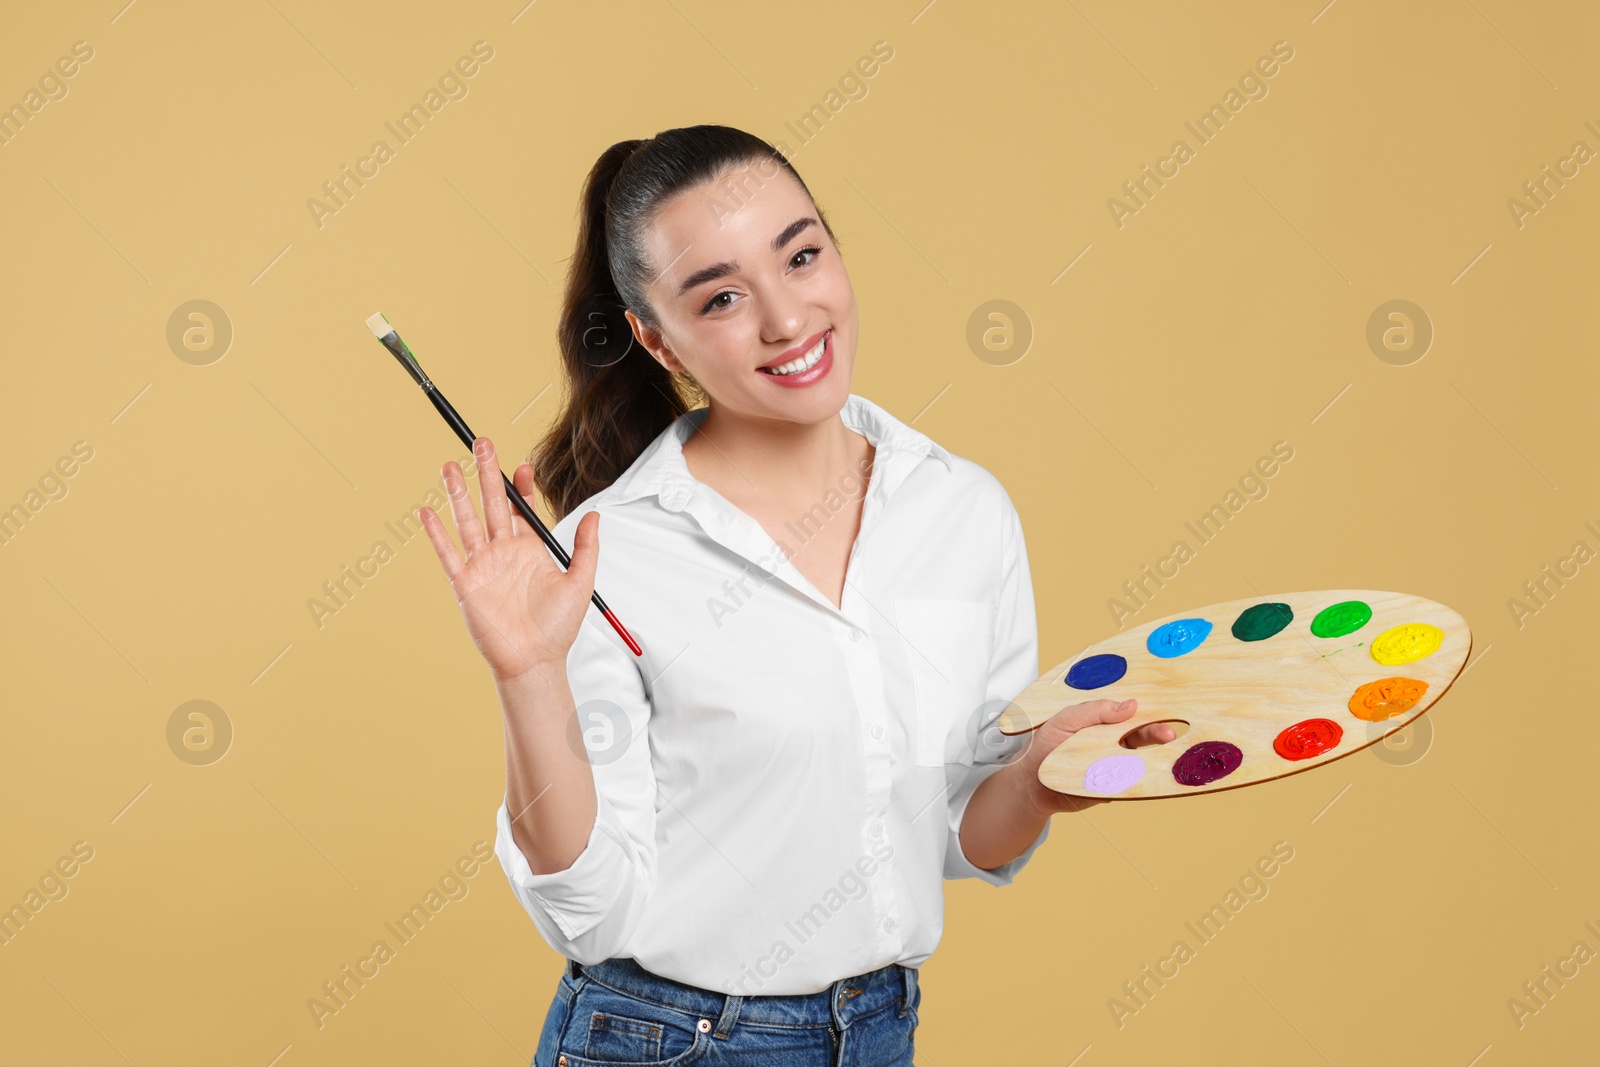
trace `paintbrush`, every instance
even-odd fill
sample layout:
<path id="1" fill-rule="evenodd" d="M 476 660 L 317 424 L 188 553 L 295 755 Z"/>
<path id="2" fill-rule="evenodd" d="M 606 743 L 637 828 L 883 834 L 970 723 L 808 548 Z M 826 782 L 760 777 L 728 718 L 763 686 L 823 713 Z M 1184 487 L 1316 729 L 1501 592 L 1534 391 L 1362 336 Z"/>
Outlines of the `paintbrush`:
<path id="1" fill-rule="evenodd" d="M 459 414 L 424 372 L 414 355 L 382 313 L 376 313 L 366 320 L 368 326 L 383 345 L 397 359 L 469 450 L 473 448 L 476 437 Z M 505 491 L 515 508 L 533 528 L 564 569 L 570 567 L 570 557 L 542 522 L 503 471 L 500 471 Z M 595 590 L 590 599 L 636 656 L 642 656 L 642 650 Z M 478 473 L 481 485 L 484 477 L 480 466 Z"/>

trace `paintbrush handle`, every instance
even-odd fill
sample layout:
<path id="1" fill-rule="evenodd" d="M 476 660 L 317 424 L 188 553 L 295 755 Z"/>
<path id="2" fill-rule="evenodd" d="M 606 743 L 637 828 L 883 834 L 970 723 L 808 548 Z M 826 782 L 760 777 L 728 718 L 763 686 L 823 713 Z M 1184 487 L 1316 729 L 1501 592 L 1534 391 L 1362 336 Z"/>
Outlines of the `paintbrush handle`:
<path id="1" fill-rule="evenodd" d="M 368 327 L 426 394 L 433 405 L 469 450 L 473 450 L 476 437 L 458 413 L 422 370 L 419 363 L 383 314 L 377 313 L 365 320 Z M 500 471 L 506 493 L 518 511 L 533 528 L 564 569 L 570 569 L 571 558 L 518 492 L 510 479 Z M 636 656 L 642 656 L 642 650 L 596 591 L 592 591 L 590 599 Z M 480 469 L 480 487 L 482 483 L 482 473 Z"/>

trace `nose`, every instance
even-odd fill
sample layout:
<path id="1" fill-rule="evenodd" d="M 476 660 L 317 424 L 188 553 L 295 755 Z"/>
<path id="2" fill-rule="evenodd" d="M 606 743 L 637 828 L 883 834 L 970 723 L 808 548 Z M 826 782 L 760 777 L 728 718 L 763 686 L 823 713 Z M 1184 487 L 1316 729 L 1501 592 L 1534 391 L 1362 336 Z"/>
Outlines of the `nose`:
<path id="1" fill-rule="evenodd" d="M 807 303 L 799 292 L 779 280 L 770 280 L 758 286 L 756 295 L 759 305 L 762 337 L 764 341 L 774 344 L 798 340 L 810 319 Z"/>

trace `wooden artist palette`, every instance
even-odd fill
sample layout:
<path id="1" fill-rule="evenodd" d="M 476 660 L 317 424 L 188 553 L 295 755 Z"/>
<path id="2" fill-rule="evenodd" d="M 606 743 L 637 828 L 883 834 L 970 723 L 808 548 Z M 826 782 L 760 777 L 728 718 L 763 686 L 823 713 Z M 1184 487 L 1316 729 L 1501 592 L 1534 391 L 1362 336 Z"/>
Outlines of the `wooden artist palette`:
<path id="1" fill-rule="evenodd" d="M 1408 594 L 1370 590 L 1324 590 L 1250 597 L 1173 615 L 1115 635 L 1062 662 L 1023 691 L 1001 716 L 998 726 L 1005 735 L 1034 729 L 1065 706 L 1100 699 L 1138 699 L 1137 711 L 1125 721 L 1082 729 L 1044 758 L 1039 771 L 1040 782 L 1059 793 L 1102 799 L 1154 798 L 1217 791 L 1271 780 L 1317 767 L 1377 742 L 1414 720 L 1443 695 L 1467 662 L 1472 640 L 1465 618 L 1443 604 Z M 1119 740 L 1141 726 L 1169 721 L 1180 736 L 1166 744 L 1123 747 Z"/>

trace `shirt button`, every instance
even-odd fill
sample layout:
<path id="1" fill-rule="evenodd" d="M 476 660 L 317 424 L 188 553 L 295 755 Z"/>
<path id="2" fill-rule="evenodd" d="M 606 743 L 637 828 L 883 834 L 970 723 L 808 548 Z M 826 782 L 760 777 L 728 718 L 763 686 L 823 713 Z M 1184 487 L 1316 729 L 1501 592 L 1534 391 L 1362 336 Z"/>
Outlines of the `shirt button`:
<path id="1" fill-rule="evenodd" d="M 883 729 L 881 725 L 874 725 L 871 729 L 872 736 L 876 739 L 882 737 L 883 733 Z"/>
<path id="2" fill-rule="evenodd" d="M 876 822 L 871 825 L 870 831 L 873 836 L 877 837 L 882 835 L 882 822 Z"/>
<path id="3" fill-rule="evenodd" d="M 858 642 L 863 639 L 864 633 L 859 629 L 852 629 L 849 635 L 851 641 Z"/>

